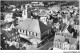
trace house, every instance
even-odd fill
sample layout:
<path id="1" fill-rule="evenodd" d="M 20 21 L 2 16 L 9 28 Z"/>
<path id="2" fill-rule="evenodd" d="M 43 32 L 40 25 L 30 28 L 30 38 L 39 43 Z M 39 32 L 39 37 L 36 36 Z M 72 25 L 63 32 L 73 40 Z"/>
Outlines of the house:
<path id="1" fill-rule="evenodd" d="M 18 23 L 20 24 L 16 26 L 17 29 L 20 34 L 20 38 L 21 37 L 30 41 L 31 39 L 35 39 L 39 40 L 38 42 L 37 40 L 37 45 L 40 41 L 41 42 L 42 38 L 46 35 L 50 33 L 51 30 L 52 29 L 37 19 L 26 18 L 28 19 L 25 20 L 20 23 Z M 35 42 L 36 42 L 36 41 L 32 41 Z"/>
<path id="2" fill-rule="evenodd" d="M 72 50 L 76 50 L 77 48 L 77 44 L 76 46 L 77 42 L 77 39 L 75 38 L 69 38 L 69 40 L 70 48 L 68 49 Z"/>
<path id="3" fill-rule="evenodd" d="M 14 14 L 10 12 L 5 15 L 5 20 L 3 20 L 7 22 L 11 22 L 15 19 L 12 19 L 13 15 Z"/>
<path id="4" fill-rule="evenodd" d="M 76 46 L 77 42 L 76 44 L 77 40 L 76 38 L 69 37 L 65 37 L 60 35 L 56 35 L 54 39 L 54 43 L 53 41 L 54 44 L 53 49 L 56 48 L 63 50 L 76 50 L 77 44 Z"/>
<path id="5" fill-rule="evenodd" d="M 13 27 L 14 28 L 15 27 L 13 23 L 11 22 L 7 23 L 4 24 L 6 25 L 3 25 L 4 29 L 3 30 L 7 31 L 11 31 Z"/>
<path id="6" fill-rule="evenodd" d="M 8 36 L 11 40 L 12 41 L 19 41 L 19 35 L 17 31 L 15 30 L 17 29 L 13 29 L 10 31 L 8 31 L 9 35 Z M 11 34 L 11 35 L 10 36 L 10 34 Z"/>
<path id="7" fill-rule="evenodd" d="M 66 38 L 64 43 L 63 44 L 63 50 L 76 50 L 77 48 L 77 44 L 76 46 L 77 42 L 77 40 L 78 39 L 69 37 L 67 38 Z"/>
<path id="8" fill-rule="evenodd" d="M 2 30 L 2 34 L 4 35 L 1 36 L 6 38 L 6 40 L 11 41 L 18 41 L 19 35 L 17 31 L 15 30 L 17 29 L 13 29 L 10 31 L 6 31 Z"/>
<path id="9" fill-rule="evenodd" d="M 16 45 L 20 43 L 18 43 L 19 41 L 19 36 L 18 32 L 14 29 L 10 30 L 12 31 L 4 31 L 3 29 L 1 36 L 1 40 L 3 41 L 10 46 L 14 45 L 15 46 L 17 47 Z M 19 48 L 20 47 L 18 47 L 18 48 Z"/>
<path id="10" fill-rule="evenodd" d="M 69 46 L 68 42 L 64 42 L 63 45 L 63 50 L 69 50 L 70 44 Z"/>
<path id="11" fill-rule="evenodd" d="M 54 43 L 53 49 L 54 51 L 54 48 L 57 48 L 62 50 L 63 48 L 63 44 L 65 41 L 65 37 L 64 36 L 56 35 L 54 39 L 53 45 Z"/>

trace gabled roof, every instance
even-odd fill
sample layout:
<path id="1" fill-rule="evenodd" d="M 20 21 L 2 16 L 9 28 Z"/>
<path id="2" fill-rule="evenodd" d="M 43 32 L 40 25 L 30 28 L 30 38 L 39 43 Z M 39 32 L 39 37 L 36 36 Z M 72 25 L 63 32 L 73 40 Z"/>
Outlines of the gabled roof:
<path id="1" fill-rule="evenodd" d="M 29 31 L 37 33 L 42 33 L 51 28 L 49 27 L 37 19 L 35 19 L 27 18 L 26 20 L 22 22 L 18 25 L 17 24 L 16 28 Z"/>

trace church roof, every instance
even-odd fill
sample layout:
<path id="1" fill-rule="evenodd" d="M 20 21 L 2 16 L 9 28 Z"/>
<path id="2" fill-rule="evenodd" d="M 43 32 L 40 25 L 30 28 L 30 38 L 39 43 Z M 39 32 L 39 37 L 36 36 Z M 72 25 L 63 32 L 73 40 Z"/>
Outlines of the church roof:
<path id="1" fill-rule="evenodd" d="M 49 27 L 37 19 L 33 19 L 27 18 L 26 20 L 22 22 L 17 26 L 16 27 L 16 28 L 29 31 L 37 33 L 42 33 L 51 28 Z"/>

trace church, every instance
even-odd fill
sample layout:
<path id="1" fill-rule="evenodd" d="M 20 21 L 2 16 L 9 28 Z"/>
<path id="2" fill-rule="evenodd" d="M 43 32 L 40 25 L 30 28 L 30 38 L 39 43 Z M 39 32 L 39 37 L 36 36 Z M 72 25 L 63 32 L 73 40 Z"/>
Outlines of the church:
<path id="1" fill-rule="evenodd" d="M 37 19 L 35 19 L 27 18 L 27 19 L 19 23 L 16 27 L 20 35 L 20 37 L 21 37 L 30 41 L 30 40 L 35 39 L 40 41 L 37 41 L 37 45 L 38 44 L 41 42 L 42 42 L 42 37 L 44 40 L 43 36 L 44 37 L 50 33 L 51 32 L 51 28 L 43 23 Z M 36 42 L 35 40 L 34 42 L 31 43 L 33 43 Z"/>

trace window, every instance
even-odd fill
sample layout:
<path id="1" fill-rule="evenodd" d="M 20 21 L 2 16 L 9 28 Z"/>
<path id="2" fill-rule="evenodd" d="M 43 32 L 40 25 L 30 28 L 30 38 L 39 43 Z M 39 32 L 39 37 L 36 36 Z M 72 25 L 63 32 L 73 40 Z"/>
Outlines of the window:
<path id="1" fill-rule="evenodd" d="M 26 34 L 26 31 L 24 29 L 24 34 Z"/>
<path id="2" fill-rule="evenodd" d="M 58 48 L 62 49 L 62 46 L 60 41 L 60 47 Z"/>
<path id="3" fill-rule="evenodd" d="M 35 36 L 37 36 L 37 33 L 34 33 Z"/>
<path id="4" fill-rule="evenodd" d="M 26 34 L 27 36 L 27 32 L 26 30 Z"/>
<path id="5" fill-rule="evenodd" d="M 27 31 L 27 35 L 29 35 L 29 31 Z"/>
<path id="6" fill-rule="evenodd" d="M 29 30 L 29 35 L 31 35 L 30 32 Z"/>
<path id="7" fill-rule="evenodd" d="M 24 29 L 23 32 L 24 34 Z"/>
<path id="8" fill-rule="evenodd" d="M 31 35 L 33 35 L 31 31 L 30 34 Z"/>
<path id="9" fill-rule="evenodd" d="M 37 37 L 37 32 L 36 35 Z"/>
<path id="10" fill-rule="evenodd" d="M 23 30 L 21 30 L 21 33 L 23 33 Z"/>
<path id="11" fill-rule="evenodd" d="M 21 28 L 20 31 L 21 33 Z"/>
<path id="12" fill-rule="evenodd" d="M 18 29 L 18 32 L 20 32 L 20 29 Z"/>

